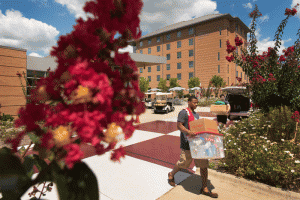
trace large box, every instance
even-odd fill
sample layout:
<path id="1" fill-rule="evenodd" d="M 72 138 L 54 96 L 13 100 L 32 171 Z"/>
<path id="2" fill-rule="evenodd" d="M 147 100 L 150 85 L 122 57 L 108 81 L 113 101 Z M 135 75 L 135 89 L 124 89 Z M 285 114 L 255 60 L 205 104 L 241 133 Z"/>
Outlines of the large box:
<path id="1" fill-rule="evenodd" d="M 228 115 L 229 110 L 229 106 L 227 105 L 211 105 L 210 109 L 210 113 L 211 112 L 217 115 Z"/>
<path id="2" fill-rule="evenodd" d="M 224 153 L 223 144 L 223 135 L 219 133 L 218 129 L 218 125 L 216 121 L 203 118 L 202 119 L 196 120 L 190 122 L 190 130 L 195 133 L 198 134 L 194 137 L 188 137 L 188 142 L 189 140 L 191 154 L 192 158 L 197 159 L 218 159 L 223 158 L 225 157 Z"/>
<path id="3" fill-rule="evenodd" d="M 192 158 L 197 159 L 217 159 L 224 158 L 225 156 L 223 146 L 223 137 L 221 134 L 219 135 L 208 133 L 201 133 L 192 138 L 188 137 L 190 148 Z"/>
<path id="4" fill-rule="evenodd" d="M 202 118 L 197 120 L 192 121 L 189 123 L 190 127 L 190 130 L 195 133 L 202 132 L 206 132 L 219 133 L 218 130 L 218 125 L 216 121 L 207 119 L 206 118 Z"/>

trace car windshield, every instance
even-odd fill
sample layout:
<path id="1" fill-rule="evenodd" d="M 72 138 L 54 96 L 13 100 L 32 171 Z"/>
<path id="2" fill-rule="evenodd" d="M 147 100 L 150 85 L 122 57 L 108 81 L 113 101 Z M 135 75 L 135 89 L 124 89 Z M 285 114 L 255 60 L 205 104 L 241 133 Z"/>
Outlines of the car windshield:
<path id="1" fill-rule="evenodd" d="M 156 98 L 158 100 L 166 100 L 166 98 L 167 100 L 166 95 L 157 95 Z"/>

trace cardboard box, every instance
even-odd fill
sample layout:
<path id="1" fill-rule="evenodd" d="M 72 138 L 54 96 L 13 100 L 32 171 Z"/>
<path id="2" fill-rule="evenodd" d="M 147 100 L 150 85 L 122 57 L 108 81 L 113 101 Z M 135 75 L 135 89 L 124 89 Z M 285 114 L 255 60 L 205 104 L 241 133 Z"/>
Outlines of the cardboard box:
<path id="1" fill-rule="evenodd" d="M 210 109 L 210 113 L 211 112 L 217 115 L 228 115 L 229 110 L 229 106 L 227 105 L 211 105 Z"/>
<path id="2" fill-rule="evenodd" d="M 195 133 L 202 132 L 209 132 L 219 134 L 218 127 L 218 125 L 216 121 L 207 119 L 205 118 L 200 118 L 202 119 L 195 120 L 190 122 L 190 130 Z"/>

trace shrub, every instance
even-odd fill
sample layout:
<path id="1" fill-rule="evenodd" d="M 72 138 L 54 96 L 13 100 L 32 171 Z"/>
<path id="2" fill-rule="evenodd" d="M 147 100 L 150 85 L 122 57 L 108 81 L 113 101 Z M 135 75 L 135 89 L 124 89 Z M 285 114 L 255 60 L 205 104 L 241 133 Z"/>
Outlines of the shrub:
<path id="1" fill-rule="evenodd" d="M 14 119 L 11 115 L 2 113 L 2 116 L 0 116 L 0 120 L 3 121 L 13 121 Z"/>
<path id="2" fill-rule="evenodd" d="M 215 98 L 208 98 L 210 99 L 206 98 L 203 98 L 199 100 L 201 101 L 198 102 L 198 106 L 203 107 L 208 107 L 213 104 L 217 101 L 221 99 Z"/>
<path id="3" fill-rule="evenodd" d="M 292 125 L 296 124 L 291 122 L 292 126 L 288 126 L 284 120 L 278 120 L 279 113 L 278 109 L 274 109 L 269 115 L 265 115 L 261 111 L 257 111 L 249 118 L 235 123 L 229 128 L 221 131 L 224 135 L 225 158 L 221 159 L 221 165 L 220 169 L 225 169 L 226 171 L 235 175 L 258 181 L 273 186 L 280 187 L 300 192 L 300 144 L 295 144 L 292 142 L 283 138 L 279 139 L 281 137 L 287 137 L 287 133 L 279 134 L 281 131 L 293 131 Z"/>

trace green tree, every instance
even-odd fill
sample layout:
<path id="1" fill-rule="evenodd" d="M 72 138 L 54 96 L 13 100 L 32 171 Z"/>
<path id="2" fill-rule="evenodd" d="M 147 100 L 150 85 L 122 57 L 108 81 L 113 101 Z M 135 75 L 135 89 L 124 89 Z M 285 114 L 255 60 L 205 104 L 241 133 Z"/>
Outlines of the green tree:
<path id="1" fill-rule="evenodd" d="M 178 82 L 178 79 L 176 78 L 170 78 L 169 83 L 169 88 L 177 87 L 181 87 L 180 86 Z"/>
<path id="2" fill-rule="evenodd" d="M 165 79 L 161 78 L 159 84 L 158 83 L 158 88 L 162 90 L 162 92 L 167 92 L 169 88 L 168 89 L 167 83 L 167 79 Z"/>
<path id="3" fill-rule="evenodd" d="M 145 93 L 145 91 L 146 93 L 149 87 L 149 80 L 143 77 L 140 77 L 139 82 L 140 90 Z"/>
<path id="4" fill-rule="evenodd" d="M 211 80 L 210 81 L 212 86 L 214 86 L 215 87 L 214 92 L 216 97 L 217 97 L 219 92 L 220 88 L 225 86 L 226 84 L 226 83 L 223 79 L 222 77 L 215 75 L 211 78 Z"/>
<path id="5" fill-rule="evenodd" d="M 194 77 L 190 79 L 189 78 L 188 85 L 189 88 L 198 87 L 200 86 L 200 81 L 198 77 Z"/>

